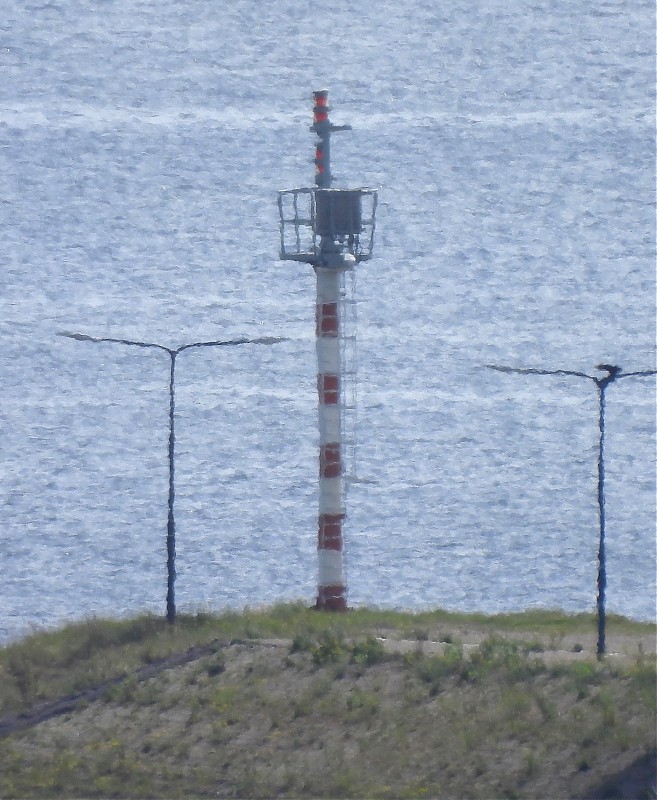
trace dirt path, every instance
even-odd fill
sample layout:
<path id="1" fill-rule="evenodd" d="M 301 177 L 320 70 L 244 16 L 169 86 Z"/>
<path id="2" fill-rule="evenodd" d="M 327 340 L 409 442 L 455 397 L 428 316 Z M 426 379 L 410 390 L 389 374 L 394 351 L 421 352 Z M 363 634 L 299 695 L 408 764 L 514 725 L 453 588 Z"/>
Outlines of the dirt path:
<path id="1" fill-rule="evenodd" d="M 41 723 L 58 716 L 73 712 L 83 705 L 101 698 L 108 689 L 131 677 L 139 681 L 146 680 L 158 674 L 164 670 L 185 664 L 211 654 L 216 651 L 216 643 L 200 647 L 194 647 L 182 653 L 155 661 L 132 673 L 126 673 L 106 681 L 99 685 L 52 701 L 46 701 L 38 704 L 27 711 L 8 715 L 0 719 L 0 739 L 17 731 L 33 727 Z"/>

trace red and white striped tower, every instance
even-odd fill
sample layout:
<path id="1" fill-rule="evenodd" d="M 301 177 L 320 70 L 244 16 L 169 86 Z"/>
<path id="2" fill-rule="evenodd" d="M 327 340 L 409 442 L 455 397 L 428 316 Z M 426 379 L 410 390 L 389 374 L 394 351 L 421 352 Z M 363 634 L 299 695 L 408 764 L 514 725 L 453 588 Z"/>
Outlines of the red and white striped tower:
<path id="1" fill-rule="evenodd" d="M 318 571 L 318 589 L 316 608 L 337 611 L 346 610 L 346 588 L 343 559 L 344 554 L 343 521 L 345 517 L 341 417 L 341 388 L 342 380 L 340 350 L 340 280 L 342 271 L 353 267 L 355 260 L 351 255 L 342 253 L 331 235 L 322 235 L 320 247 L 321 259 L 314 266 L 316 277 L 316 342 L 318 377 L 319 453 Z M 337 129 L 329 122 L 328 91 L 314 91 L 314 119 L 312 128 L 318 135 L 315 154 L 316 175 L 315 182 L 319 189 L 329 189 L 332 178 L 330 168 L 330 132 Z"/>
<path id="2" fill-rule="evenodd" d="M 336 126 L 329 121 L 328 91 L 322 90 L 313 92 L 314 105 L 312 130 L 318 137 L 315 149 L 316 188 L 280 191 L 278 199 L 281 228 L 281 259 L 312 264 L 316 275 L 316 333 L 319 433 L 318 589 L 315 608 L 332 611 L 346 611 L 343 523 L 345 519 L 341 392 L 344 386 L 344 367 L 341 363 L 342 343 L 342 278 L 345 272 L 372 256 L 377 192 L 370 189 L 331 189 L 330 138 L 332 132 L 349 129 L 348 125 Z M 310 240 L 303 237 L 310 230 Z"/>
<path id="3" fill-rule="evenodd" d="M 343 523 L 344 517 L 341 412 L 341 387 L 342 381 L 340 351 L 340 268 L 316 266 L 317 286 L 316 311 L 316 340 L 318 375 L 319 449 L 318 574 L 318 591 L 316 607 L 329 610 L 346 610 L 346 589 L 343 565 Z"/>

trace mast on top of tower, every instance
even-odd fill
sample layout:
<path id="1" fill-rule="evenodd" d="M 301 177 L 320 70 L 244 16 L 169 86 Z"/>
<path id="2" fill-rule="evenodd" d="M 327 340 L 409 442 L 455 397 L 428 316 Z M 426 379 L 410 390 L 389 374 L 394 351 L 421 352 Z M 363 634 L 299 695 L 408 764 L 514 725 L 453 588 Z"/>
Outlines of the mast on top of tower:
<path id="1" fill-rule="evenodd" d="M 371 259 L 373 251 L 377 192 L 368 188 L 332 189 L 331 154 L 331 133 L 352 129 L 350 125 L 335 125 L 329 120 L 328 90 L 313 91 L 313 123 L 309 129 L 317 135 L 314 158 L 316 187 L 278 191 L 278 200 L 281 242 L 280 259 L 327 266 L 329 261 L 344 268 L 351 264 Z"/>

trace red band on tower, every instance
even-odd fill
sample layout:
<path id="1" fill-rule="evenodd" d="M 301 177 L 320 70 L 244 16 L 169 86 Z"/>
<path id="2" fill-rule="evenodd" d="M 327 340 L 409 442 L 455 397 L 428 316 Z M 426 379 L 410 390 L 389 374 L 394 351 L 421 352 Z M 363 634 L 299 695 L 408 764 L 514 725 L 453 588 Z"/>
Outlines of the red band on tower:
<path id="1" fill-rule="evenodd" d="M 334 337 L 338 335 L 339 329 L 338 302 L 331 302 L 329 303 L 318 303 L 316 306 L 316 333 L 317 337 L 326 336 Z"/>
<path id="2" fill-rule="evenodd" d="M 331 611 L 345 611 L 347 608 L 345 596 L 345 587 L 341 585 L 333 586 L 320 586 L 318 592 L 318 597 L 316 603 L 316 608 Z"/>
<path id="3" fill-rule="evenodd" d="M 315 122 L 324 122 L 328 120 L 328 114 L 329 110 L 328 103 L 328 92 L 325 90 L 321 91 L 313 92 L 314 102 L 314 106 L 313 110 Z"/>
<path id="4" fill-rule="evenodd" d="M 339 375 L 328 373 L 317 375 L 319 402 L 323 405 L 335 405 L 339 403 L 340 383 Z"/>
<path id="5" fill-rule="evenodd" d="M 341 455 L 340 443 L 327 443 L 320 446 L 320 477 L 325 478 L 334 478 L 339 477 L 342 472 Z"/>
<path id="6" fill-rule="evenodd" d="M 327 550 L 341 551 L 343 546 L 342 527 L 342 522 L 344 518 L 345 514 L 320 514 L 318 520 L 318 549 Z"/>

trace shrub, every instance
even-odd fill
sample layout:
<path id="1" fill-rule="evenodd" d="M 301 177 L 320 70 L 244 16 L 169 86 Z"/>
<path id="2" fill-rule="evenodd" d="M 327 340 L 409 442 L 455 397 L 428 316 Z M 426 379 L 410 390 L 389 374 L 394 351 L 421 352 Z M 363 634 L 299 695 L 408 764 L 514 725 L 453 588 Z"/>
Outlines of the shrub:
<path id="1" fill-rule="evenodd" d="M 315 664 L 320 665 L 337 662 L 343 659 L 346 654 L 346 649 L 342 635 L 332 630 L 328 629 L 320 633 L 319 640 L 317 644 L 312 648 L 312 657 Z"/>
<path id="2" fill-rule="evenodd" d="M 440 691 L 442 682 L 446 677 L 456 675 L 461 673 L 464 667 L 463 654 L 462 648 L 457 646 L 448 646 L 443 656 L 432 656 L 428 658 L 419 658 L 415 660 L 417 674 L 422 680 L 430 685 L 430 694 L 435 695 Z"/>
<path id="3" fill-rule="evenodd" d="M 34 659 L 30 657 L 30 653 L 18 648 L 10 655 L 7 661 L 7 670 L 14 682 L 21 699 L 24 703 L 32 702 L 38 691 L 38 672 L 35 666 Z"/>
<path id="4" fill-rule="evenodd" d="M 468 681 L 478 681 L 485 678 L 493 672 L 503 671 L 507 680 L 512 681 L 523 680 L 542 671 L 544 667 L 539 661 L 530 661 L 526 655 L 516 643 L 502 638 L 492 637 L 482 642 L 478 648 L 473 652 L 461 672 L 461 679 Z"/>
<path id="5" fill-rule="evenodd" d="M 213 677 L 218 675 L 225 671 L 225 657 L 223 652 L 218 652 L 206 663 L 205 669 L 208 676 Z"/>
<path id="6" fill-rule="evenodd" d="M 354 688 L 347 697 L 346 704 L 347 710 L 353 715 L 354 719 L 364 720 L 375 716 L 379 709 L 379 700 L 376 695 L 362 691 L 358 688 Z"/>
<path id="7" fill-rule="evenodd" d="M 354 643 L 351 648 L 352 653 L 351 658 L 352 662 L 359 664 L 368 666 L 383 661 L 385 657 L 385 650 L 382 641 L 370 635 L 363 641 Z"/>
<path id="8" fill-rule="evenodd" d="M 307 632 L 301 632 L 294 636 L 290 649 L 290 653 L 305 652 L 310 652 L 313 647 L 313 640 Z"/>

